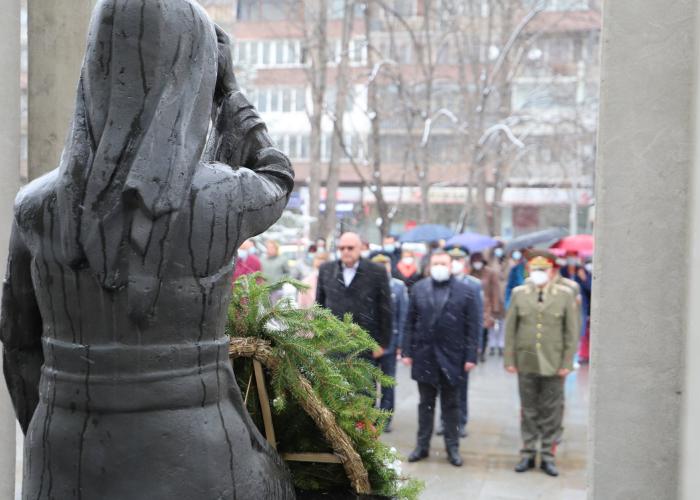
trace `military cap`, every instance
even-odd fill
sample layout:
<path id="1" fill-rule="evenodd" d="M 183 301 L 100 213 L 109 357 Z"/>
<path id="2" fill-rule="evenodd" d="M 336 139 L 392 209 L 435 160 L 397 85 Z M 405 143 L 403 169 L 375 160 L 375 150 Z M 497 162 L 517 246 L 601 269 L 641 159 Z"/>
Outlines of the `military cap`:
<path id="1" fill-rule="evenodd" d="M 385 264 L 391 262 L 391 260 L 387 255 L 380 253 L 376 255 L 371 259 L 371 262 L 378 264 Z"/>
<path id="2" fill-rule="evenodd" d="M 455 259 L 459 259 L 466 258 L 467 256 L 466 252 L 459 248 L 454 248 L 450 250 L 449 249 L 448 253 L 451 257 Z"/>
<path id="3" fill-rule="evenodd" d="M 531 269 L 548 269 L 554 267 L 556 262 L 556 256 L 550 252 L 546 250 L 539 250 L 535 249 L 528 252 L 527 257 L 528 263 Z"/>

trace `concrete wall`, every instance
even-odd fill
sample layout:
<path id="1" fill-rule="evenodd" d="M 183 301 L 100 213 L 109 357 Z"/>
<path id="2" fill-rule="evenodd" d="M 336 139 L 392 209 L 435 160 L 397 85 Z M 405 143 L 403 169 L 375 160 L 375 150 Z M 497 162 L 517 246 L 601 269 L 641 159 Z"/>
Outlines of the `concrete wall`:
<path id="1" fill-rule="evenodd" d="M 599 140 L 595 270 L 596 276 L 593 301 L 591 413 L 590 497 L 602 500 L 630 499 L 653 500 L 677 498 L 680 478 L 680 429 L 684 375 L 688 241 L 688 218 L 690 174 L 692 170 L 692 92 L 695 74 L 696 3 L 688 0 L 672 2 L 665 0 L 615 0 L 605 2 L 602 41 L 603 56 Z"/>
<path id="2" fill-rule="evenodd" d="M 4 277 L 12 218 L 12 206 L 19 184 L 20 142 L 20 0 L 0 0 L 0 69 L 0 144 L 0 277 Z M 0 499 L 14 499 L 15 467 L 15 438 L 16 428 L 14 412 L 4 380 L 0 384 Z"/>
<path id="3" fill-rule="evenodd" d="M 28 174 L 31 180 L 57 166 L 75 105 L 75 98 L 80 69 L 85 50 L 88 26 L 94 0 L 62 0 L 58 1 L 28 1 L 29 61 L 29 71 Z"/>

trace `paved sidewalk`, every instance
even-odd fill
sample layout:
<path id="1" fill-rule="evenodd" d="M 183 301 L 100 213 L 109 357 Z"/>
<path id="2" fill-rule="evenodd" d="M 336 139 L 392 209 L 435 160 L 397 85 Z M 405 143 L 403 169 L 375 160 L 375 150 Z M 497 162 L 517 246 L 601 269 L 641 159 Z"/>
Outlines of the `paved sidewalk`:
<path id="1" fill-rule="evenodd" d="M 584 367 L 568 377 L 566 385 L 566 403 L 564 439 L 557 452 L 557 464 L 560 470 L 559 478 L 548 477 L 538 469 L 522 474 L 515 473 L 512 469 L 518 459 L 519 439 L 519 405 L 516 376 L 507 374 L 502 367 L 502 358 L 492 356 L 472 373 L 470 383 L 470 421 L 468 427 L 469 436 L 461 441 L 461 452 L 466 464 L 458 469 L 447 462 L 441 437 L 433 436 L 431 454 L 428 459 L 412 464 L 405 462 L 401 467 L 413 476 L 424 480 L 427 484 L 422 499 L 450 500 L 455 499 L 494 500 L 585 500 L 588 402 L 588 368 Z M 417 428 L 417 412 L 418 394 L 415 382 L 411 380 L 409 369 L 402 365 L 398 368 L 397 405 L 393 432 L 384 436 L 384 440 L 394 446 L 405 456 L 414 448 Z"/>

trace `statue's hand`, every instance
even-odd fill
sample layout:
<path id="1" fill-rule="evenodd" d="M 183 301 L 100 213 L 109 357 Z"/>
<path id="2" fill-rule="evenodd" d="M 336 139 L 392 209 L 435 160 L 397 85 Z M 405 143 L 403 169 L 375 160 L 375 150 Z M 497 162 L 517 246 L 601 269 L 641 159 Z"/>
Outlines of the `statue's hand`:
<path id="1" fill-rule="evenodd" d="M 225 96 L 239 89 L 235 76 L 233 68 L 231 44 L 230 38 L 223 29 L 217 25 L 215 26 L 218 45 L 218 64 L 217 79 L 215 93 L 215 98 L 217 102 L 221 102 Z"/>

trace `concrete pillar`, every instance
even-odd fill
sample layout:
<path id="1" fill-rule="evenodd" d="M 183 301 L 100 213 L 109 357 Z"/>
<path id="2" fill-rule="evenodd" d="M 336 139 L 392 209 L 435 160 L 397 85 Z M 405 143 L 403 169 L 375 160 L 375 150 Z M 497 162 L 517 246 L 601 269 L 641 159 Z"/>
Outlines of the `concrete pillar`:
<path id="1" fill-rule="evenodd" d="M 624 499 L 651 500 L 678 498 L 680 481 L 681 419 L 685 381 L 686 313 L 694 304 L 687 300 L 689 253 L 689 225 L 690 183 L 693 166 L 693 108 L 697 58 L 695 53 L 697 4 L 693 1 L 639 0 L 605 1 L 602 40 L 602 76 L 598 158 L 595 278 L 592 315 L 591 450 L 589 464 L 590 498 L 604 500 Z"/>
<path id="2" fill-rule="evenodd" d="M 13 201 L 19 186 L 20 136 L 20 0 L 0 0 L 0 69 L 0 129 L 0 276 L 4 277 L 12 218 Z M 4 380 L 0 384 L 0 499 L 14 499 L 15 471 L 15 442 L 16 426 L 14 412 Z"/>
<path id="3" fill-rule="evenodd" d="M 81 63 L 84 55 L 87 32 L 94 0 L 62 0 L 58 1 L 28 1 L 29 66 L 29 82 L 28 101 L 29 111 L 28 134 L 28 179 L 33 179 L 55 168 L 58 163 L 74 108 L 75 98 Z"/>
<path id="4" fill-rule="evenodd" d="M 700 143 L 698 139 L 700 132 L 700 62 L 700 35 L 700 15 L 695 15 L 695 45 L 694 58 L 696 62 L 694 91 L 695 101 L 692 110 L 694 117 L 693 138 L 695 139 L 693 152 L 694 166 L 690 182 L 691 201 L 689 213 L 690 251 L 688 266 L 688 304 L 686 332 L 686 352 L 685 361 L 686 371 L 685 398 L 682 441 L 684 446 L 681 460 L 682 468 L 681 499 L 686 500 L 695 500 L 700 490 L 700 452 L 700 371 L 700 290 L 700 170 Z"/>

